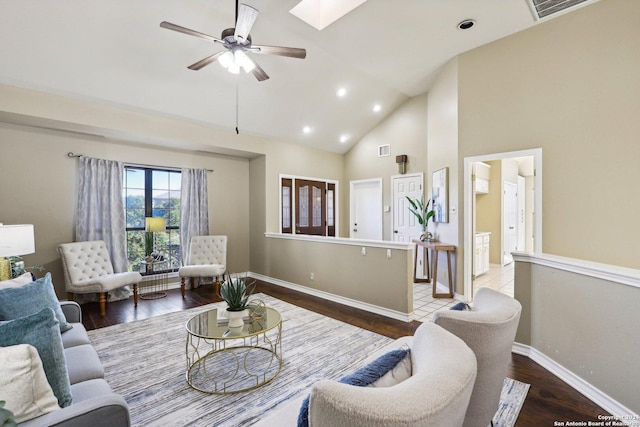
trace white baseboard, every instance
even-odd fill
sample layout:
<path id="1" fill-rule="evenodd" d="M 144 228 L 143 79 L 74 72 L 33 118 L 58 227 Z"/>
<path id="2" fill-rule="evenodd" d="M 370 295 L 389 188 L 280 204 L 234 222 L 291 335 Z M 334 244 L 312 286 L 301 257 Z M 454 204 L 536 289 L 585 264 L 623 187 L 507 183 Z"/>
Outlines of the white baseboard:
<path id="1" fill-rule="evenodd" d="M 538 350 L 530 346 L 518 343 L 514 343 L 512 350 L 514 353 L 528 357 L 559 378 L 609 413 L 617 417 L 622 421 L 629 420 L 639 420 L 640 416 L 625 406 L 562 366 L 552 359 Z"/>
<path id="2" fill-rule="evenodd" d="M 411 321 L 411 316 L 405 313 L 366 303 L 356 300 L 339 296 L 337 295 L 311 288 L 285 281 L 256 273 L 249 272 L 247 276 L 260 280 L 283 287 L 314 296 L 338 303 L 398 320 L 409 322 Z"/>

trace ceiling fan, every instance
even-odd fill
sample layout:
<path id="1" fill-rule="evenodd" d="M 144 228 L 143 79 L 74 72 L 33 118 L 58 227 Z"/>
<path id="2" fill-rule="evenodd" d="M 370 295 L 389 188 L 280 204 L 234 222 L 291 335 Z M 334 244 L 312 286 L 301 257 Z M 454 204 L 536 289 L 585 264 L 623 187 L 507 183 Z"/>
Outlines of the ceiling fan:
<path id="1" fill-rule="evenodd" d="M 250 32 L 259 13 L 257 9 L 245 4 L 238 4 L 238 0 L 236 0 L 236 27 L 223 30 L 220 38 L 215 37 L 165 21 L 160 24 L 161 27 L 221 44 L 226 50 L 209 56 L 189 66 L 190 70 L 198 70 L 212 63 L 217 61 L 231 73 L 238 74 L 241 67 L 246 73 L 251 72 L 259 82 L 269 79 L 267 73 L 246 53 L 253 53 L 273 55 L 304 59 L 306 55 L 306 50 L 299 48 L 259 45 L 252 44 Z"/>

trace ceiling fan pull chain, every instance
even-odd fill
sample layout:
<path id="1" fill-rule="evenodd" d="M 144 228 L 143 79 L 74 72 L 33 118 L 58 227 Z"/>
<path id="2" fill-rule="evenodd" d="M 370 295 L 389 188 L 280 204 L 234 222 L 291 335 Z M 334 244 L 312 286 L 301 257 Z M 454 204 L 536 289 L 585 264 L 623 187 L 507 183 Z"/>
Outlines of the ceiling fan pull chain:
<path id="1" fill-rule="evenodd" d="M 235 131 L 236 129 L 236 134 L 239 134 L 238 122 L 239 110 L 239 83 L 237 78 L 236 80 L 236 126 Z"/>

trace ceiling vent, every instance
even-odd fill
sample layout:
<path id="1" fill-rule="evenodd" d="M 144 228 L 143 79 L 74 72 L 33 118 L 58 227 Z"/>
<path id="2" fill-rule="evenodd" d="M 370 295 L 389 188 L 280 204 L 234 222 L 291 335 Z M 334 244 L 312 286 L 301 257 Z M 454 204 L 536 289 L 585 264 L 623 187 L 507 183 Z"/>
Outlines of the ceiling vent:
<path id="1" fill-rule="evenodd" d="M 580 5 L 584 5 L 594 2 L 598 0 L 528 0 L 531 8 L 537 20 L 549 17 L 550 16 L 562 12 Z"/>

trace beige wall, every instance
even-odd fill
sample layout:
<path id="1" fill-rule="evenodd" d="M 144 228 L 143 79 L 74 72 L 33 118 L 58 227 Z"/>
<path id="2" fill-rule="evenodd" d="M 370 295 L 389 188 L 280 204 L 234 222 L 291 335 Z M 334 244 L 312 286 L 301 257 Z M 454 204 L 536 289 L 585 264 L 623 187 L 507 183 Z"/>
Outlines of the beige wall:
<path id="1" fill-rule="evenodd" d="M 411 280 L 413 273 L 413 250 L 367 246 L 366 242 L 354 245 L 336 243 L 334 238 L 323 241 L 307 241 L 268 237 L 266 240 L 267 250 L 270 255 L 263 274 L 298 285 L 379 307 L 406 315 L 413 310 L 413 296 Z M 363 246 L 366 252 L 365 257 L 360 253 Z M 386 257 L 389 250 L 391 257 Z M 311 280 L 311 272 L 315 276 Z"/>
<path id="2" fill-rule="evenodd" d="M 462 223 L 460 213 L 452 213 L 452 208 L 458 212 L 459 204 L 459 194 L 457 190 L 459 181 L 458 154 L 458 63 L 455 58 L 445 65 L 430 91 L 428 101 L 428 129 L 427 148 L 428 156 L 426 180 L 427 184 L 427 193 L 431 196 L 432 180 L 432 173 L 447 166 L 449 177 L 449 222 L 431 224 L 430 228 L 434 233 L 436 238 L 441 241 L 458 245 L 453 261 L 454 286 L 459 293 L 463 293 L 462 276 L 462 272 L 464 248 L 458 242 L 462 232 Z M 439 273 L 438 281 L 447 284 L 447 270 L 446 257 L 440 256 Z"/>
<path id="3" fill-rule="evenodd" d="M 23 223 L 34 223 L 37 253 L 23 257 L 27 265 L 41 265 L 52 274 L 58 295 L 65 296 L 61 262 L 55 248 L 60 243 L 73 241 L 75 236 L 76 180 L 77 160 L 66 157 L 67 152 L 79 153 L 87 156 L 122 161 L 127 163 L 156 165 L 170 167 L 185 167 L 214 169 L 209 175 L 209 210 L 210 230 L 211 234 L 225 234 L 229 236 L 229 271 L 246 271 L 249 267 L 249 160 L 241 158 L 217 155 L 207 155 L 142 146 L 136 146 L 67 133 L 4 124 L 0 124 L 0 180 L 6 184 L 0 187 L 0 221 L 8 224 Z"/>
<path id="4" fill-rule="evenodd" d="M 494 161 L 485 161 L 490 167 L 489 192 L 486 194 L 480 194 L 476 195 L 476 231 L 491 232 L 490 241 L 490 257 L 489 262 L 493 264 L 502 264 L 502 249 L 501 245 L 502 233 L 502 224 L 501 220 L 502 214 L 502 175 L 501 160 Z"/>
<path id="5" fill-rule="evenodd" d="M 636 182 L 640 182 L 640 169 L 637 164 L 640 157 L 640 122 L 637 118 L 640 100 L 640 42 L 640 28 L 635 21 L 640 12 L 640 2 L 633 0 L 609 0 L 598 2 L 519 33 L 460 55 L 458 61 L 459 89 L 459 165 L 465 157 L 542 147 L 543 161 L 543 252 L 640 269 L 640 259 L 637 255 L 637 243 L 640 239 L 640 227 L 635 226 L 640 204 Z M 462 194 L 463 188 L 461 183 L 457 190 Z"/>
<path id="6" fill-rule="evenodd" d="M 408 158 L 406 173 L 426 173 L 427 165 L 427 94 L 410 99 L 393 112 L 381 123 L 358 142 L 344 157 L 344 183 L 341 200 L 342 208 L 341 224 L 348 225 L 349 221 L 349 182 L 354 180 L 382 178 L 383 182 L 383 206 L 392 206 L 391 176 L 399 175 L 399 168 L 395 161 L 397 155 L 407 154 Z M 392 212 L 383 212 L 383 240 L 392 240 Z M 378 146 L 390 143 L 390 157 L 378 157 Z M 349 231 L 346 226 L 341 228 L 340 236 L 349 237 Z"/>
<path id="7" fill-rule="evenodd" d="M 640 371 L 636 369 L 640 352 L 640 343 L 637 339 L 637 302 L 640 297 L 640 288 L 547 266 L 517 261 L 515 267 L 516 281 L 515 296 L 524 306 L 515 342 L 529 345 L 596 388 L 636 413 L 640 413 L 640 394 L 636 391 L 640 378 Z"/>

